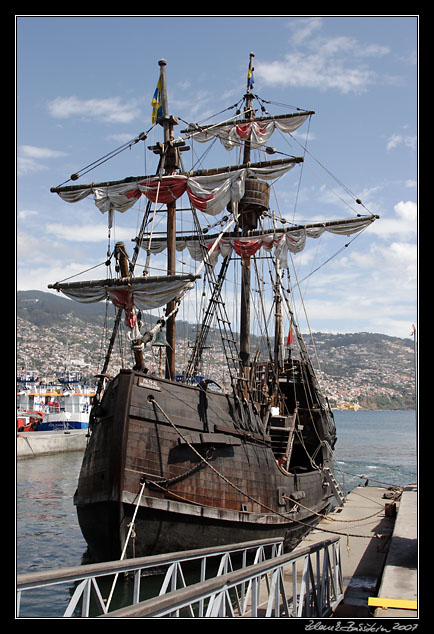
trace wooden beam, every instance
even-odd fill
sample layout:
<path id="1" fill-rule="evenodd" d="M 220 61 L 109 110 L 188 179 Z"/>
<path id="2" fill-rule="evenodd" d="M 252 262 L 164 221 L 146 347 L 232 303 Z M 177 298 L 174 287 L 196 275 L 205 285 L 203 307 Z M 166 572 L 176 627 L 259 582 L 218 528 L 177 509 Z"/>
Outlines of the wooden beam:
<path id="1" fill-rule="evenodd" d="M 220 168 L 181 172 L 177 174 L 191 177 L 202 176 L 207 176 L 225 173 L 247 168 L 254 168 L 271 167 L 293 163 L 301 163 L 304 159 L 301 157 L 292 157 L 288 158 L 280 159 L 235 165 L 220 167 Z M 143 181 L 158 178 L 158 175 L 131 176 L 120 180 L 77 185 L 54 187 L 50 188 L 50 192 L 55 193 L 70 192 L 88 188 L 94 188 L 109 187 L 113 185 L 125 184 Z"/>
<path id="2" fill-rule="evenodd" d="M 185 129 L 180 131 L 182 133 L 192 135 L 196 132 L 201 131 L 199 132 L 205 131 L 208 129 L 217 129 L 224 126 L 230 125 L 231 122 L 237 125 L 241 125 L 252 122 L 252 119 L 245 118 L 243 119 L 236 119 L 217 124 L 212 124 L 204 126 L 197 125 L 197 127 Z M 314 115 L 316 111 L 298 111 L 300 112 L 278 115 L 272 115 L 261 117 L 253 117 L 254 121 L 259 123 L 294 118 L 302 116 L 307 116 Z"/>

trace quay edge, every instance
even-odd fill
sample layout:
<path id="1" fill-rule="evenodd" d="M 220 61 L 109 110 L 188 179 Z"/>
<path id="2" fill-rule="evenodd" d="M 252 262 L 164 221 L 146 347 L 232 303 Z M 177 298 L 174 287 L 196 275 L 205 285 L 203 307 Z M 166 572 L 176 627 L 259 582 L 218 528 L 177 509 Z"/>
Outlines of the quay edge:
<path id="1" fill-rule="evenodd" d="M 84 451 L 88 438 L 88 429 L 46 432 L 41 431 L 35 432 L 22 432 L 17 434 L 16 447 L 16 455 L 17 459 L 23 459 L 43 455 L 74 451 Z"/>

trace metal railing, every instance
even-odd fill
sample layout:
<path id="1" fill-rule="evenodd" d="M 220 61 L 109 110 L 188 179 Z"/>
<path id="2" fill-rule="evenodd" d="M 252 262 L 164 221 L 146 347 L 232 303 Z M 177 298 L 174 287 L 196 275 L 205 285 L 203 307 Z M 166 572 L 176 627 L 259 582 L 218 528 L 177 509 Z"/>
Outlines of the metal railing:
<path id="1" fill-rule="evenodd" d="M 77 616 L 88 617 L 92 612 L 97 615 L 106 614 L 109 610 L 114 586 L 120 575 L 124 578 L 133 579 L 132 604 L 139 603 L 141 594 L 141 581 L 144 576 L 149 584 L 149 579 L 153 580 L 154 597 L 175 590 L 180 584 L 184 587 L 189 583 L 204 582 L 210 575 L 217 576 L 227 573 L 237 567 L 260 563 L 268 558 L 274 558 L 283 552 L 283 537 L 221 546 L 139 558 L 85 565 L 68 568 L 17 575 L 17 616 L 20 616 L 21 606 L 25 607 L 25 600 L 33 590 L 44 589 L 48 592 L 54 588 L 66 584 L 68 593 L 73 592 L 63 613 L 46 615 L 68 617 Z M 111 582 L 111 590 L 107 600 L 102 597 Z M 159 591 L 157 584 L 161 584 Z"/>
<path id="2" fill-rule="evenodd" d="M 213 548 L 79 567 L 58 571 L 19 575 L 17 587 L 19 598 L 23 592 L 60 583 L 78 583 L 63 616 L 80 616 L 78 609 L 81 602 L 81 616 L 90 616 L 91 597 L 98 613 L 104 617 L 133 618 L 173 617 L 198 618 L 235 617 L 325 617 L 331 614 L 343 597 L 343 585 L 338 537 L 291 553 L 282 554 L 283 540 L 262 540 L 219 548 Z M 100 578 L 129 572 L 135 577 L 131 605 L 110 611 L 102 596 L 98 582 Z M 141 601 L 140 596 L 141 580 L 145 572 L 163 566 L 167 567 L 158 595 Z M 199 580 L 190 574 L 188 583 L 186 570 L 193 562 L 199 571 Z M 210 560 L 214 563 L 210 577 Z"/>
<path id="3" fill-rule="evenodd" d="M 128 618 L 178 617 L 189 618 L 204 618 L 237 617 L 253 618 L 272 617 L 327 617 L 332 613 L 343 598 L 343 584 L 340 558 L 339 537 L 334 540 L 327 540 L 314 546 L 290 553 L 187 587 L 179 589 L 166 595 L 144 601 L 135 605 L 106 614 L 105 617 Z"/>

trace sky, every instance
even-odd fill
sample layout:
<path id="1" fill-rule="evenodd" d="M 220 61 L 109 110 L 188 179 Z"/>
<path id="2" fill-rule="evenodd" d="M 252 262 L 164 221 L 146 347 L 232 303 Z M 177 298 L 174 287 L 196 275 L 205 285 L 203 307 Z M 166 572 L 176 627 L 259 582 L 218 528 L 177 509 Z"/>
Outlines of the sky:
<path id="1" fill-rule="evenodd" d="M 229 116 L 224 110 L 243 97 L 250 52 L 254 52 L 254 93 L 270 101 L 269 114 L 289 112 L 279 104 L 315 111 L 307 130 L 296 132 L 294 139 L 307 146 L 301 181 L 289 172 L 280 194 L 282 216 L 296 222 L 355 217 L 355 212 L 379 214 L 379 219 L 355 240 L 325 235 L 293 257 L 299 280 L 303 280 L 303 299 L 313 332 L 373 332 L 408 338 L 417 322 L 418 226 L 418 16 L 18 16 L 16 25 L 16 290 L 48 290 L 47 285 L 87 270 L 91 280 L 106 275 L 93 268 L 105 261 L 108 247 L 107 217 L 99 212 L 90 198 L 77 205 L 65 203 L 49 189 L 68 180 L 70 175 L 150 128 L 146 146 L 161 140 L 161 128 L 151 128 L 151 100 L 159 75 L 158 59 L 166 59 L 169 111 L 182 120 L 175 136 L 190 122 L 204 121 L 213 114 L 212 124 Z M 155 156 L 140 142 L 83 177 L 77 183 L 97 182 L 153 173 Z M 110 240 L 124 240 L 129 249 L 143 209 L 138 202 L 131 213 L 117 214 Z M 216 151 L 219 166 L 233 164 L 238 161 L 222 148 Z M 364 207 L 348 206 L 348 190 L 362 201 Z M 293 154 L 303 155 L 301 145 Z"/>

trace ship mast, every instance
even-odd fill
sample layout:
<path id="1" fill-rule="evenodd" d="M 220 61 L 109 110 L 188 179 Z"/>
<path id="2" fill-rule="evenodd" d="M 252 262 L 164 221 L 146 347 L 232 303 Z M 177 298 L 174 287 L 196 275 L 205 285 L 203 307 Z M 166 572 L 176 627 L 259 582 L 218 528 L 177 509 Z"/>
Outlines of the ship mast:
<path id="1" fill-rule="evenodd" d="M 160 168 L 160 175 L 164 165 L 164 171 L 165 175 L 175 174 L 178 167 L 178 153 L 173 143 L 174 139 L 173 128 L 178 122 L 176 118 L 168 114 L 167 86 L 166 81 L 166 60 L 160 59 L 158 63 L 160 67 L 160 85 L 162 101 L 162 117 L 157 121 L 164 127 L 164 147 L 162 150 Z M 176 275 L 176 202 L 167 203 L 167 276 Z M 175 313 L 168 318 L 166 325 L 166 356 L 165 379 L 175 379 Z M 167 303 L 166 314 L 169 315 L 174 311 L 176 304 L 175 300 Z"/>
<path id="2" fill-rule="evenodd" d="M 250 356 L 250 292 L 251 270 L 251 258 L 247 254 L 242 260 L 241 285 L 241 301 L 240 324 L 240 357 L 243 368 L 244 374 L 247 378 Z M 247 88 L 245 96 L 245 115 L 247 120 L 250 121 L 254 119 L 254 111 L 252 107 L 253 96 L 251 92 L 251 84 L 250 80 L 253 72 L 253 63 L 254 53 L 250 53 L 249 71 L 248 75 Z M 244 145 L 243 164 L 250 163 L 251 153 L 251 145 L 249 140 L 246 140 Z M 248 229 L 245 225 L 242 231 L 242 236 L 248 236 Z"/>

